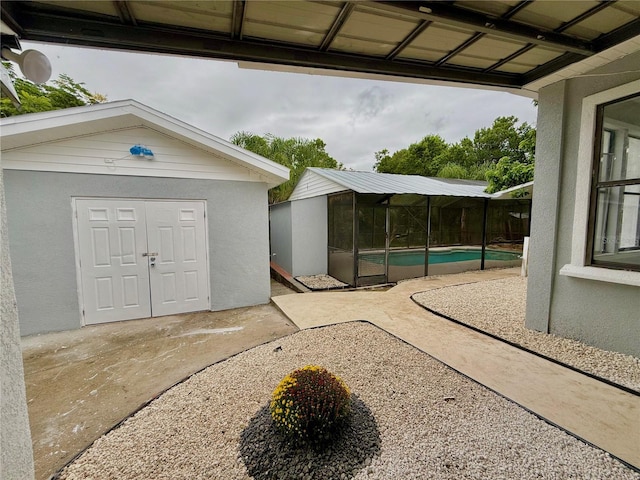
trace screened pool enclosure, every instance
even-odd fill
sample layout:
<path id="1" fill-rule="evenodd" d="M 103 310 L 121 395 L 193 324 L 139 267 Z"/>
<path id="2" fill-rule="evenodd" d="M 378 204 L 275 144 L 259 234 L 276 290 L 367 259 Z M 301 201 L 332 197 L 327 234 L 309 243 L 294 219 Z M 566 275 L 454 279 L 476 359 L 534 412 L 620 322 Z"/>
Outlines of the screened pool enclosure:
<path id="1" fill-rule="evenodd" d="M 352 286 L 364 286 L 398 282 L 404 279 L 482 269 L 520 265 L 524 238 L 529 236 L 532 184 L 515 191 L 523 198 L 514 198 L 514 192 L 508 191 L 492 195 L 485 193 L 486 183 L 480 182 L 361 172 L 352 172 L 310 168 L 304 174 L 287 202 L 271 206 L 271 252 L 273 261 L 295 276 L 325 273 Z"/>
<path id="2" fill-rule="evenodd" d="M 353 192 L 328 195 L 328 274 L 353 286 L 373 285 L 429 275 L 453 273 L 469 270 L 520 265 L 523 239 L 529 235 L 530 200 L 491 200 L 484 198 L 463 198 L 439 196 L 358 194 Z"/>

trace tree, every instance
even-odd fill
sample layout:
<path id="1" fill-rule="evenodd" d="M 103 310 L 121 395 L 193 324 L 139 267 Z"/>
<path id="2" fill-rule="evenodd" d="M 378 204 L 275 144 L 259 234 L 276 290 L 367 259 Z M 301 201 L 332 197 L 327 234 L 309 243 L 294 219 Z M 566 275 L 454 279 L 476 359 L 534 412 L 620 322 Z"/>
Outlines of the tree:
<path id="1" fill-rule="evenodd" d="M 373 169 L 379 173 L 403 173 L 405 169 L 404 165 L 408 154 L 408 150 L 404 149 L 397 151 L 391 156 L 387 148 L 375 153 L 376 162 Z"/>
<path id="2" fill-rule="evenodd" d="M 21 108 L 16 108 L 9 98 L 3 96 L 0 100 L 0 116 L 7 117 L 23 114 L 54 110 L 99 103 L 106 101 L 106 96 L 96 93 L 92 93 L 81 83 L 76 82 L 66 74 L 61 74 L 56 80 L 40 85 L 34 83 L 16 75 L 10 62 L 3 62 L 14 85 L 15 90 L 21 101 Z"/>
<path id="3" fill-rule="evenodd" d="M 519 125 L 516 116 L 496 118 L 491 127 L 483 128 L 476 131 L 473 139 L 466 137 L 457 143 L 447 144 L 439 135 L 428 135 L 420 141 L 392 154 L 385 149 L 375 153 L 374 170 L 378 172 L 405 174 L 490 181 L 489 191 L 493 192 L 532 180 L 535 149 L 536 129 L 525 122 Z"/>
<path id="4" fill-rule="evenodd" d="M 231 142 L 239 146 L 285 166 L 291 170 L 289 181 L 269 190 L 269 203 L 284 201 L 288 198 L 303 172 L 308 167 L 314 167 L 344 169 L 343 165 L 331 157 L 325 150 L 326 144 L 320 139 L 291 138 L 287 139 L 268 134 L 263 137 L 242 131 L 234 134 L 231 138 Z"/>
<path id="5" fill-rule="evenodd" d="M 476 162 L 487 162 L 495 164 L 502 158 L 506 156 L 510 157 L 515 160 L 522 161 L 525 153 L 520 150 L 520 144 L 526 133 L 531 128 L 528 124 L 524 123 L 520 127 L 516 127 L 517 118 L 513 116 L 508 117 L 499 117 L 495 119 L 491 127 L 477 130 L 474 135 L 473 144 L 476 157 Z"/>
<path id="6" fill-rule="evenodd" d="M 487 180 L 489 184 L 486 190 L 489 193 L 493 193 L 528 182 L 533 180 L 534 176 L 536 130 L 526 123 L 517 128 L 519 141 L 517 149 L 510 155 L 502 157 L 487 173 Z"/>
<path id="7" fill-rule="evenodd" d="M 391 173 L 412 175 L 435 176 L 443 165 L 439 160 L 440 156 L 448 149 L 447 143 L 438 135 L 428 135 L 420 141 L 410 145 L 407 149 L 400 150 L 390 156 L 387 149 L 376 152 L 376 162 L 374 166 L 375 171 L 382 173 Z"/>
<path id="8" fill-rule="evenodd" d="M 493 193 L 515 186 L 528 182 L 533 180 L 534 172 L 534 164 L 522 162 L 514 160 L 509 157 L 503 157 L 498 162 L 494 168 L 488 171 L 487 176 L 489 184 L 486 190 L 489 193 Z"/>

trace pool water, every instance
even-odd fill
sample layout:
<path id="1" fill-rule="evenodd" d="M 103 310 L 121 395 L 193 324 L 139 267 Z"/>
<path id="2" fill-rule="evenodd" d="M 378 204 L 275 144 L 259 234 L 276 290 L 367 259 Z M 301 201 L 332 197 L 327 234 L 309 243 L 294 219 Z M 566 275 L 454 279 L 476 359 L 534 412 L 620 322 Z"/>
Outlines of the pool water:
<path id="1" fill-rule="evenodd" d="M 457 250 L 437 251 L 429 251 L 429 264 L 434 264 L 456 262 L 475 260 L 481 260 L 481 250 L 477 249 L 455 249 Z M 424 265 L 424 252 L 416 251 L 399 251 L 395 252 L 389 252 L 389 265 L 396 266 L 407 266 Z M 510 252 L 494 250 L 485 250 L 485 260 L 511 261 L 520 259 L 521 254 L 517 252 Z M 384 253 L 376 253 L 374 254 L 363 254 L 359 256 L 360 260 L 366 261 L 378 264 L 384 264 Z"/>

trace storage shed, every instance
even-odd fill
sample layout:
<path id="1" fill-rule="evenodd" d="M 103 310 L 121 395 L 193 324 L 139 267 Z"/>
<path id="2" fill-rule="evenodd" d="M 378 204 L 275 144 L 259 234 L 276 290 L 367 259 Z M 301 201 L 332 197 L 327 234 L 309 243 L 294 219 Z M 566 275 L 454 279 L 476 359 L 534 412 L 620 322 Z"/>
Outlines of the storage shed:
<path id="1" fill-rule="evenodd" d="M 22 335 L 78 328 L 84 325 L 205 310 L 221 310 L 269 302 L 270 293 L 267 189 L 288 180 L 289 169 L 132 100 L 114 102 L 2 119 L 2 159 L 14 279 Z"/>
<path id="2" fill-rule="evenodd" d="M 270 206 L 270 220 L 272 261 L 294 276 L 326 274 L 353 286 L 374 285 L 428 275 L 455 273 L 468 270 L 520 265 L 524 238 L 529 235 L 530 212 L 533 182 L 492 195 L 485 192 L 487 182 L 465 180 L 313 168 L 307 168 L 287 202 Z"/>

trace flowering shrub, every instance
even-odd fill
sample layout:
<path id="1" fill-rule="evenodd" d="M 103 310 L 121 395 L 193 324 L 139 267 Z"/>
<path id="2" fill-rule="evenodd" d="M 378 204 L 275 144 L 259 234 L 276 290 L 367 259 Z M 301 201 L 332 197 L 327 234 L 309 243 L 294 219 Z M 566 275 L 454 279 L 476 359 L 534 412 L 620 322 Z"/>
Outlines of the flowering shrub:
<path id="1" fill-rule="evenodd" d="M 309 365 L 296 370 L 284 377 L 273 393 L 270 408 L 272 418 L 279 430 L 292 439 L 310 442 L 323 442 L 330 439 L 332 435 L 348 415 L 350 411 L 350 390 L 341 379 L 320 366 Z"/>

